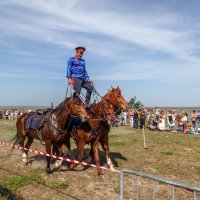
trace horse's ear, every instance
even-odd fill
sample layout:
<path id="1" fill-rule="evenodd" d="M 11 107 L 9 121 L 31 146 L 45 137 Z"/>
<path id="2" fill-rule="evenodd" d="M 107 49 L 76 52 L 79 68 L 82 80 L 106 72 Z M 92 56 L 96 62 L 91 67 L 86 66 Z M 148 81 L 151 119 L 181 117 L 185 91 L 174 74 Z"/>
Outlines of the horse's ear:
<path id="1" fill-rule="evenodd" d="M 111 89 L 115 89 L 112 87 L 111 85 Z"/>
<path id="2" fill-rule="evenodd" d="M 117 89 L 119 89 L 119 86 L 117 86 Z"/>
<path id="3" fill-rule="evenodd" d="M 108 89 L 108 92 L 112 91 Z"/>

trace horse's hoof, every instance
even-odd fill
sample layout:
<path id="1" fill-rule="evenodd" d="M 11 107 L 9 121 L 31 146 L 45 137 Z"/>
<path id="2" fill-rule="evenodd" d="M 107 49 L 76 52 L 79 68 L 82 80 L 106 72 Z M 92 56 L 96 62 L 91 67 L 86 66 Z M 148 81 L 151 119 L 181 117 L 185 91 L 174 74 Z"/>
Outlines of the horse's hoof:
<path id="1" fill-rule="evenodd" d="M 79 165 L 75 168 L 80 171 L 84 169 L 84 166 L 80 165 Z"/>
<path id="2" fill-rule="evenodd" d="M 70 167 L 71 170 L 75 169 L 77 166 L 77 164 L 73 163 Z"/>
<path id="3" fill-rule="evenodd" d="M 52 174 L 52 170 L 50 168 L 46 168 L 47 175 L 48 174 Z"/>
<path id="4" fill-rule="evenodd" d="M 98 176 L 103 176 L 104 174 L 101 170 L 99 173 L 98 171 Z"/>
<path id="5" fill-rule="evenodd" d="M 57 160 L 53 166 L 53 171 L 59 169 L 61 166 L 63 161 L 59 161 L 61 160 L 58 161 Z"/>
<path id="6" fill-rule="evenodd" d="M 69 169 L 69 167 L 67 166 L 62 165 L 60 168 L 61 171 L 68 171 Z"/>

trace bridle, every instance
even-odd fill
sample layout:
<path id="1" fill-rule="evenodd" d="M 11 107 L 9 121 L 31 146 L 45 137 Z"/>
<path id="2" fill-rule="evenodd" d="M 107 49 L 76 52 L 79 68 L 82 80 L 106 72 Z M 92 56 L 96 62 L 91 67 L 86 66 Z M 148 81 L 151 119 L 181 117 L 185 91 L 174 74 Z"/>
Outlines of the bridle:
<path id="1" fill-rule="evenodd" d="M 97 117 L 95 118 L 90 119 L 90 121 L 99 121 L 103 120 L 101 121 L 106 121 L 107 116 L 112 115 L 116 114 L 114 113 L 116 112 L 108 112 L 106 108 L 107 103 L 105 99 L 104 101 L 103 97 L 101 103 L 100 101 L 101 105 L 100 112 L 100 117 L 98 116 L 97 115 L 95 111 L 93 111 L 95 110 L 91 108 L 91 112 Z"/>

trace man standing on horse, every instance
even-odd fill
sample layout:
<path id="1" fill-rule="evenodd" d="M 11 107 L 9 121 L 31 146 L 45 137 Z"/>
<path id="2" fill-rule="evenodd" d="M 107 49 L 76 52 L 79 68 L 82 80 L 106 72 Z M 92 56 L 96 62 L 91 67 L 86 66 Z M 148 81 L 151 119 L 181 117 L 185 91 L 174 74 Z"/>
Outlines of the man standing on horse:
<path id="1" fill-rule="evenodd" d="M 76 52 L 74 57 L 70 57 L 67 62 L 67 73 L 68 83 L 73 85 L 73 89 L 74 89 L 76 94 L 80 95 L 81 89 L 82 87 L 86 89 L 87 90 L 85 102 L 86 106 L 86 108 L 90 109 L 90 104 L 89 106 L 91 94 L 93 90 L 92 82 L 90 79 L 88 74 L 86 70 L 86 63 L 84 59 L 82 59 L 83 54 L 86 49 L 85 47 L 77 47 L 75 48 Z"/>

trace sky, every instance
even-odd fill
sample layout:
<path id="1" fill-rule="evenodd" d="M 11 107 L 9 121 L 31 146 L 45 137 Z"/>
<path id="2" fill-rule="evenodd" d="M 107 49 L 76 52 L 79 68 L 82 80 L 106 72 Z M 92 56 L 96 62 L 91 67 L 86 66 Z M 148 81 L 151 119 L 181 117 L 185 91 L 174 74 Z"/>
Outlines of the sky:
<path id="1" fill-rule="evenodd" d="M 66 65 L 68 58 L 74 56 L 76 46 L 83 46 L 87 49 L 83 57 L 86 61 L 86 69 L 99 94 L 104 95 L 110 88 L 119 86 L 123 94 L 128 101 L 135 96 L 145 106 L 157 107 L 162 106 L 200 106 L 200 30 L 200 0 L 150 0 L 101 0 L 97 1 L 89 0 L 0 0 L 0 105 L 48 106 L 52 103 L 56 105 L 64 100 L 67 86 L 66 71 Z"/>

